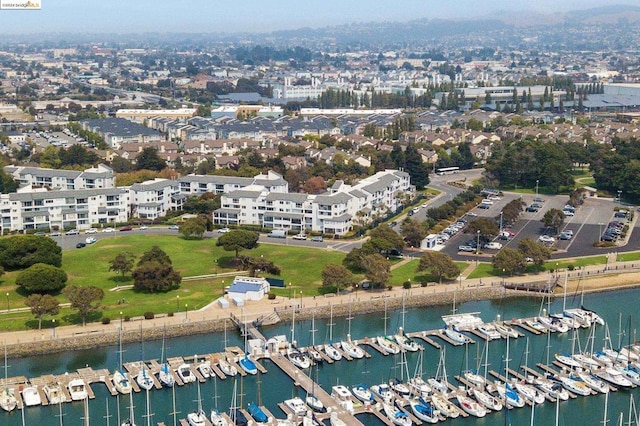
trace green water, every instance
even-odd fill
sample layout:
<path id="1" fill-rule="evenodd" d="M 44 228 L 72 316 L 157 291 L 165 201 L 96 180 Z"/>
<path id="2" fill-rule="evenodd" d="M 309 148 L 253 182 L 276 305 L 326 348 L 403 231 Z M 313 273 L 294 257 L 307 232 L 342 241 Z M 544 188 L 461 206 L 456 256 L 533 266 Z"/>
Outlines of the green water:
<path id="1" fill-rule="evenodd" d="M 364 346 L 373 357 L 367 360 L 345 361 L 319 366 L 317 373 L 319 383 L 327 392 L 335 384 L 353 385 L 364 382 L 370 385 L 408 374 L 413 376 L 419 356 L 411 353 L 407 355 L 406 369 L 401 369 L 401 359 L 383 356 Z M 114 369 L 118 361 L 115 346 L 30 358 L 9 360 L 9 376 L 22 375 L 34 377 L 50 373 L 59 374 L 89 365 L 95 369 L 104 368 Z M 259 401 L 278 417 L 285 417 L 276 404 L 295 395 L 304 396 L 303 392 L 293 386 L 292 381 L 273 364 L 264 359 L 268 374 L 250 377 L 237 382 L 244 405 L 252 401 Z M 628 340 L 628 319 L 635 311 L 640 290 L 627 290 L 584 296 L 584 304 L 602 315 L 608 323 L 614 343 Z M 333 341 L 342 340 L 350 330 L 354 339 L 379 335 L 386 329 L 390 333 L 403 323 L 401 311 L 392 311 L 385 317 L 382 313 L 358 316 L 349 323 L 345 318 L 334 318 Z M 540 307 L 538 300 L 521 298 L 504 300 L 470 302 L 457 306 L 459 312 L 480 312 L 485 321 L 493 320 L 498 313 L 506 319 L 537 315 Z M 560 425 L 598 425 L 603 417 L 605 398 L 599 395 L 579 398 L 558 404 Z M 123 419 L 129 411 L 129 398 L 112 398 L 103 384 L 92 384 L 96 399 L 89 402 L 89 418 L 92 425 L 118 425 L 118 413 Z M 58 407 L 32 407 L 25 410 L 25 425 L 51 426 L 60 425 L 60 407 L 63 425 L 83 425 L 84 412 L 82 403 L 68 403 Z M 220 351 L 224 344 L 224 334 L 211 334 L 167 340 L 167 356 L 188 356 Z M 527 338 L 510 341 L 509 367 L 516 369 L 528 359 L 529 366 L 547 361 L 547 338 L 526 333 L 529 338 L 529 353 L 525 354 Z M 488 414 L 483 420 L 474 418 L 447 420 L 446 425 L 530 425 L 531 407 Z M 404 320 L 406 332 L 442 328 L 441 316 L 452 313 L 450 306 L 407 310 Z M 225 412 L 231 404 L 234 381 L 227 379 L 207 382 L 201 385 L 202 403 L 206 412 L 214 406 Z M 446 367 L 450 382 L 456 383 L 453 377 L 462 370 L 476 365 L 483 342 L 465 348 L 446 345 Z M 150 391 L 150 424 L 164 421 L 168 426 L 173 424 L 173 395 L 170 389 Z M 190 385 L 175 389 L 177 418 L 183 418 L 197 407 L 197 386 Z M 626 420 L 631 393 L 638 399 L 640 390 L 614 392 L 610 395 L 608 408 L 610 424 L 623 412 Z M 126 345 L 123 357 L 125 361 L 160 357 L 161 342 Z M 505 364 L 506 341 L 493 341 L 489 347 L 489 369 L 503 371 Z M 547 402 L 535 408 L 535 425 L 555 425 L 556 405 Z M 440 351 L 424 343 L 423 371 L 425 376 L 435 375 Z M 550 357 L 557 351 L 571 351 L 571 333 L 552 335 Z M 309 345 L 312 339 L 311 321 L 297 322 L 295 333 L 300 346 Z M 148 424 L 144 416 L 147 411 L 145 393 L 133 395 L 137 426 Z M 315 344 L 328 342 L 329 330 L 326 319 L 317 319 L 315 323 Z M 21 412 L 16 410 L 11 413 L 0 413 L 0 425 L 22 425 Z M 291 323 L 264 328 L 263 333 L 268 337 L 280 334 L 291 336 Z M 229 331 L 227 344 L 243 346 L 242 338 L 234 331 Z M 596 329 L 595 349 L 602 347 L 604 328 Z M 364 425 L 382 424 L 372 416 L 360 418 Z M 551 306 L 550 312 L 562 311 L 562 300 L 555 300 Z M 578 337 L 582 345 L 586 344 L 588 330 L 581 330 Z M 567 307 L 577 306 L 579 300 L 567 299 Z M 621 314 L 624 334 L 619 335 L 618 325 Z M 632 316 L 631 331 L 637 327 L 637 322 Z M 110 417 L 106 419 L 107 404 Z"/>

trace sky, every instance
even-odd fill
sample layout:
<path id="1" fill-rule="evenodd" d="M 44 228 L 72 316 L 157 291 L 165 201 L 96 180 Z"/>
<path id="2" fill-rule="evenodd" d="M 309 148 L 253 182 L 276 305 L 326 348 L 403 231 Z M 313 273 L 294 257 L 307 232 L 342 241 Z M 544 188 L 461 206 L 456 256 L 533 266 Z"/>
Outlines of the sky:
<path id="1" fill-rule="evenodd" d="M 421 0 L 234 0 L 230 1 L 214 0 L 41 0 L 42 9 L 38 10 L 0 10 L 0 34 L 29 34 L 45 32 L 99 33 L 184 32 L 234 33 L 241 32 L 268 32 L 276 30 L 310 27 L 314 28 L 332 25 L 374 21 L 396 21 L 400 22 L 421 18 L 464 18 L 488 16 L 497 11 L 530 11 L 550 13 L 616 4 L 640 5 L 640 0 Z"/>

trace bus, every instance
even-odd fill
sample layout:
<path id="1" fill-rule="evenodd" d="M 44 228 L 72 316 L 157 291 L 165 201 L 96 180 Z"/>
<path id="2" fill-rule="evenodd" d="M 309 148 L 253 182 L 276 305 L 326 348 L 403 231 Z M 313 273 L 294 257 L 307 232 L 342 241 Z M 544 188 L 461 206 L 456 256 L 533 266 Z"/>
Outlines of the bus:
<path id="1" fill-rule="evenodd" d="M 436 169 L 436 174 L 438 175 L 442 175 L 453 174 L 458 173 L 459 169 L 459 167 L 442 167 L 444 168 L 440 168 Z"/>

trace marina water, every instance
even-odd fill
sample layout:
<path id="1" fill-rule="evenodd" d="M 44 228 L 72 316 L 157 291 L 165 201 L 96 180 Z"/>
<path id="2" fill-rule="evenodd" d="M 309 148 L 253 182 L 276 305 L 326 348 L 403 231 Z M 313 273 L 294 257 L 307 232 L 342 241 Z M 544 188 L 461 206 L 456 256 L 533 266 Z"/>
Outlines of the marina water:
<path id="1" fill-rule="evenodd" d="M 392 378 L 412 376 L 415 372 L 419 356 L 415 353 L 407 353 L 406 362 L 400 357 L 384 356 L 365 345 L 364 349 L 371 354 L 372 358 L 321 365 L 314 371 L 308 372 L 327 392 L 334 384 L 355 385 L 361 382 L 370 385 L 387 381 Z M 350 327 L 352 339 L 362 339 L 387 333 L 393 333 L 404 323 L 407 332 L 437 329 L 443 326 L 441 317 L 452 313 L 452 305 L 407 309 L 405 315 L 399 310 L 355 316 L 350 322 L 345 318 L 333 318 L 333 342 L 345 339 Z M 28 358 L 9 360 L 9 376 L 37 377 L 47 374 L 63 374 L 88 365 L 94 369 L 106 368 L 113 371 L 118 364 L 117 347 L 107 347 Z M 584 295 L 584 305 L 598 312 L 607 321 L 614 347 L 634 340 L 638 319 L 629 316 L 635 313 L 640 294 L 640 289 Z M 274 364 L 263 358 L 267 374 L 238 379 L 238 405 L 258 402 L 265 406 L 277 417 L 285 417 L 276 404 L 297 395 L 304 398 L 304 390 L 295 387 L 291 379 Z M 528 360 L 529 367 L 552 360 L 555 352 L 570 352 L 573 344 L 572 333 L 552 334 L 549 340 L 551 348 L 547 351 L 547 337 L 523 333 L 527 336 L 510 341 L 509 367 L 515 371 Z M 493 321 L 499 314 L 505 320 L 539 315 L 540 299 L 522 297 L 464 303 L 456 307 L 458 313 L 479 312 L 484 322 Z M 102 383 L 93 383 L 92 388 L 97 398 L 89 402 L 89 420 L 91 425 L 119 425 L 129 411 L 129 397 L 112 397 Z M 603 419 L 605 399 L 603 395 L 576 398 L 559 404 L 560 425 L 598 425 Z M 25 424 L 43 426 L 82 425 L 85 414 L 83 404 L 78 402 L 54 406 L 25 408 Z M 137 425 L 147 425 L 146 412 L 151 412 L 151 425 L 163 420 L 168 426 L 173 424 L 173 393 L 171 389 L 150 390 L 150 406 L 147 411 L 145 392 L 134 394 L 135 418 Z M 167 357 L 182 356 L 220 352 L 225 345 L 225 333 L 216 333 L 169 339 L 166 343 Z M 468 368 L 475 368 L 482 363 L 479 359 L 484 349 L 484 341 L 472 335 L 476 343 L 467 346 L 455 347 L 433 338 L 445 348 L 446 367 L 449 383 L 458 384 L 454 377 Z M 481 419 L 471 418 L 447 419 L 445 425 L 530 425 L 531 407 L 491 413 Z M 232 402 L 234 379 L 210 380 L 201 385 L 202 405 L 207 413 L 213 406 L 226 413 Z M 296 321 L 295 336 L 299 346 L 308 346 L 314 337 L 316 344 L 329 343 L 329 319 L 319 318 L 315 320 L 315 333 L 311 333 L 311 321 Z M 124 346 L 123 362 L 129 362 L 160 357 L 162 343 L 157 340 Z M 193 384 L 175 388 L 176 418 L 184 418 L 197 408 L 197 387 Z M 624 413 L 626 425 L 630 394 L 638 401 L 640 389 L 614 391 L 609 398 L 608 415 L 610 424 L 614 424 L 620 413 Z M 489 369 L 504 373 L 506 340 L 496 340 L 489 344 Z M 424 348 L 422 367 L 425 378 L 436 374 L 440 351 L 419 339 Z M 547 402 L 535 407 L 535 425 L 555 425 L 555 403 Z M 264 336 L 291 335 L 291 323 L 282 323 L 262 329 Z M 0 413 L 0 424 L 8 426 L 22 425 L 20 409 L 9 413 Z M 236 329 L 228 329 L 226 345 L 244 347 L 244 342 Z M 598 326 L 593 347 L 597 350 L 603 347 L 604 327 Z M 563 304 L 562 297 L 551 302 L 550 313 L 561 312 Z M 382 424 L 373 416 L 358 416 L 364 425 Z M 588 330 L 579 330 L 578 339 L 583 348 L 588 342 Z M 579 307 L 580 296 L 571 296 L 566 300 L 567 307 Z"/>

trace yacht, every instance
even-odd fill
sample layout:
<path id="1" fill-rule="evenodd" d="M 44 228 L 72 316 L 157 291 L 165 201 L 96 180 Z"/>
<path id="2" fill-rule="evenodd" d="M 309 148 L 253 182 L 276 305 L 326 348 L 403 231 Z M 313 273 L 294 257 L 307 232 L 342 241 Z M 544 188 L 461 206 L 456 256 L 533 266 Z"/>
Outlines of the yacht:
<path id="1" fill-rule="evenodd" d="M 519 382 L 515 382 L 514 386 L 518 393 L 524 398 L 532 403 L 539 404 L 543 403 L 545 399 L 543 394 L 539 393 L 536 388 L 530 385 Z"/>
<path id="2" fill-rule="evenodd" d="M 501 335 L 497 330 L 495 326 L 490 324 L 484 324 L 482 325 L 477 327 L 476 331 L 483 335 L 483 337 L 487 340 L 493 340 L 500 339 Z"/>
<path id="3" fill-rule="evenodd" d="M 562 401 L 566 401 L 569 399 L 569 395 L 567 391 L 560 383 L 546 379 L 542 378 L 535 378 L 533 383 L 540 391 L 547 394 L 554 399 L 558 399 Z"/>
<path id="4" fill-rule="evenodd" d="M 5 386 L 2 390 L 0 394 L 0 408 L 8 412 L 12 411 L 16 408 L 17 404 L 17 400 L 15 396 L 14 389 L 9 387 Z"/>
<path id="5" fill-rule="evenodd" d="M 498 411 L 502 410 L 503 406 L 501 402 L 497 398 L 490 394 L 478 388 L 472 388 L 469 392 L 474 398 L 488 410 Z"/>
<path id="6" fill-rule="evenodd" d="M 546 327 L 536 320 L 529 319 L 524 321 L 525 324 L 530 328 L 538 332 L 539 333 L 545 333 L 549 330 Z"/>
<path id="7" fill-rule="evenodd" d="M 387 417 L 394 425 L 401 426 L 410 426 L 414 423 L 412 421 L 404 411 L 397 409 L 393 406 L 389 404 L 385 403 L 383 405 L 383 409 Z"/>
<path id="8" fill-rule="evenodd" d="M 592 369 L 599 368 L 601 364 L 592 357 L 588 354 L 578 353 L 572 355 L 572 358 L 578 362 L 585 368 L 590 370 Z"/>
<path id="9" fill-rule="evenodd" d="M 566 309 L 562 312 L 565 316 L 573 319 L 578 322 L 581 326 L 586 328 L 591 326 L 591 316 L 585 311 L 581 309 L 577 308 L 571 309 Z"/>
<path id="10" fill-rule="evenodd" d="M 518 338 L 519 336 L 518 332 L 516 330 L 509 326 L 505 324 L 496 323 L 495 326 L 497 332 L 504 338 Z"/>
<path id="11" fill-rule="evenodd" d="M 196 367 L 198 371 L 199 371 L 203 378 L 208 379 L 214 376 L 215 374 L 212 369 L 211 366 L 211 362 L 207 360 L 202 362 Z"/>
<path id="12" fill-rule="evenodd" d="M 212 408 L 210 415 L 210 420 L 212 425 L 215 426 L 229 426 L 227 421 L 223 415 L 216 410 Z"/>
<path id="13" fill-rule="evenodd" d="M 181 381 L 185 384 L 191 383 L 196 381 L 196 377 L 195 376 L 192 372 L 189 364 L 184 363 L 179 366 L 177 370 L 177 374 Z"/>
<path id="14" fill-rule="evenodd" d="M 256 375 L 258 371 L 257 366 L 249 357 L 246 353 L 238 362 L 241 368 L 247 373 L 251 375 Z"/>
<path id="15" fill-rule="evenodd" d="M 284 405 L 290 409 L 294 415 L 300 418 L 306 416 L 308 409 L 303 400 L 298 397 L 293 398 L 284 401 Z"/>
<path id="16" fill-rule="evenodd" d="M 600 393 L 607 393 L 610 391 L 610 387 L 601 379 L 592 375 L 588 372 L 583 371 L 581 372 L 577 372 L 569 377 L 582 381 L 592 389 Z"/>
<path id="17" fill-rule="evenodd" d="M 395 397 L 393 392 L 388 384 L 382 383 L 383 384 L 374 385 L 370 388 L 372 392 L 376 395 L 384 402 L 391 403 Z"/>
<path id="18" fill-rule="evenodd" d="M 411 393 L 409 388 L 404 382 L 397 378 L 393 378 L 395 379 L 390 380 L 389 384 L 392 390 L 399 395 L 405 397 L 403 396 L 407 396 Z"/>
<path id="19" fill-rule="evenodd" d="M 499 382 L 495 382 L 495 387 L 499 395 L 501 400 L 505 402 L 506 405 L 513 407 L 519 408 L 523 407 L 525 403 L 518 393 L 513 389 L 509 383 L 504 384 Z"/>
<path id="20" fill-rule="evenodd" d="M 434 393 L 431 397 L 431 401 L 436 409 L 442 414 L 447 417 L 452 418 L 458 418 L 460 413 L 457 407 L 446 398 L 442 395 L 438 393 Z"/>
<path id="21" fill-rule="evenodd" d="M 319 351 L 312 347 L 308 347 L 308 353 L 315 364 L 320 363 L 324 361 L 324 359 L 320 353 Z"/>
<path id="22" fill-rule="evenodd" d="M 58 383 L 50 383 L 43 386 L 43 391 L 50 405 L 60 404 L 61 403 L 66 402 L 66 397 L 61 387 Z"/>
<path id="23" fill-rule="evenodd" d="M 376 340 L 378 344 L 386 353 L 391 354 L 398 354 L 400 351 L 400 347 L 393 341 L 385 336 L 378 336 Z"/>
<path id="24" fill-rule="evenodd" d="M 413 389 L 414 393 L 420 396 L 426 396 L 430 394 L 432 390 L 430 386 L 420 377 L 416 376 L 417 377 L 410 378 L 407 382 L 410 388 Z"/>
<path id="25" fill-rule="evenodd" d="M 633 386 L 633 383 L 629 380 L 619 371 L 613 367 L 608 367 L 594 373 L 597 377 L 617 387 L 627 388 Z"/>
<path id="26" fill-rule="evenodd" d="M 568 391 L 581 396 L 587 396 L 591 394 L 591 389 L 582 381 L 578 381 L 573 379 L 569 377 L 560 377 L 559 379 L 562 384 Z"/>
<path id="27" fill-rule="evenodd" d="M 422 402 L 417 400 L 410 400 L 410 406 L 413 413 L 418 419 L 424 422 L 434 424 L 439 421 L 438 412 L 432 405 L 426 401 Z"/>
<path id="28" fill-rule="evenodd" d="M 328 344 L 324 346 L 324 350 L 327 356 L 333 360 L 338 361 L 342 359 L 342 355 L 332 344 Z"/>
<path id="29" fill-rule="evenodd" d="M 150 375 L 146 368 L 143 367 L 142 369 L 136 377 L 136 381 L 140 388 L 144 390 L 149 390 L 153 387 L 154 383 L 153 380 Z"/>
<path id="30" fill-rule="evenodd" d="M 130 394 L 132 390 L 132 386 L 129 380 L 123 372 L 117 369 L 114 373 L 112 378 L 114 386 L 117 391 L 122 394 Z"/>
<path id="31" fill-rule="evenodd" d="M 86 385 L 83 379 L 77 378 L 69 381 L 68 386 L 69 393 L 72 401 L 80 401 L 86 399 L 88 396 Z"/>
<path id="32" fill-rule="evenodd" d="M 573 358 L 571 355 L 567 354 L 555 354 L 554 356 L 557 361 L 572 369 L 578 368 L 582 368 L 582 364 Z"/>
<path id="33" fill-rule="evenodd" d="M 218 361 L 218 365 L 220 369 L 226 376 L 230 376 L 231 377 L 236 376 L 238 372 L 236 367 L 229 363 L 228 361 L 222 359 Z"/>
<path id="34" fill-rule="evenodd" d="M 41 405 L 42 402 L 37 386 L 28 386 L 22 390 L 22 399 L 26 407 L 33 406 Z"/>
<path id="35" fill-rule="evenodd" d="M 410 352 L 415 352 L 421 349 L 421 346 L 415 341 L 404 334 L 395 334 L 394 338 L 397 344 L 403 349 Z"/>
<path id="36" fill-rule="evenodd" d="M 168 363 L 164 362 L 160 367 L 160 370 L 158 374 L 158 378 L 161 384 L 166 387 L 172 387 L 175 380 Z"/>
<path id="37" fill-rule="evenodd" d="M 466 380 L 472 384 L 480 387 L 484 387 L 486 384 L 486 379 L 481 375 L 477 374 L 477 372 L 469 370 L 469 371 L 464 371 L 463 376 Z"/>
<path id="38" fill-rule="evenodd" d="M 342 341 L 340 344 L 343 351 L 352 358 L 356 359 L 360 359 L 364 357 L 365 353 L 358 345 L 351 341 Z"/>
<path id="39" fill-rule="evenodd" d="M 628 380 L 635 385 L 640 385 L 640 369 L 637 368 L 632 364 L 629 363 L 624 366 L 617 365 L 613 367 L 626 377 L 627 381 Z"/>
<path id="40" fill-rule="evenodd" d="M 372 393 L 366 385 L 362 384 L 358 384 L 351 389 L 354 396 L 361 401 L 366 404 L 371 404 L 375 401 Z"/>
<path id="41" fill-rule="evenodd" d="M 455 326 L 449 327 L 448 326 L 444 328 L 444 334 L 456 344 L 459 345 L 465 344 L 469 339 L 457 330 Z"/>
<path id="42" fill-rule="evenodd" d="M 337 385 L 332 387 L 331 396 L 336 399 L 340 406 L 351 413 L 353 413 L 354 407 L 353 405 L 352 394 L 346 386 L 341 385 Z"/>

